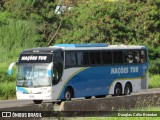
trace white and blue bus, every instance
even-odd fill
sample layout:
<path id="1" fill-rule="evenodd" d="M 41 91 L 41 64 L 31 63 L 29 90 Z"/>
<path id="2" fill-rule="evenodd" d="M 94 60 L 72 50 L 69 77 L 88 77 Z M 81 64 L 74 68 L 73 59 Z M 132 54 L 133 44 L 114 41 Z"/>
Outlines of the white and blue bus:
<path id="1" fill-rule="evenodd" d="M 98 97 L 104 97 L 107 95 L 113 95 L 117 96 L 122 95 L 128 95 L 132 92 L 137 92 L 143 89 L 148 89 L 148 61 L 147 48 L 144 46 L 118 45 L 96 44 L 57 44 L 50 47 L 35 48 L 22 51 L 19 57 L 18 62 L 13 62 L 9 67 L 8 73 L 11 75 L 13 66 L 17 65 L 16 90 L 17 99 L 23 99 L 32 100 L 36 103 L 40 103 L 44 100 L 51 100 L 55 101 L 62 100 L 71 100 L 71 98 L 85 97 L 87 100 L 93 96 Z"/>

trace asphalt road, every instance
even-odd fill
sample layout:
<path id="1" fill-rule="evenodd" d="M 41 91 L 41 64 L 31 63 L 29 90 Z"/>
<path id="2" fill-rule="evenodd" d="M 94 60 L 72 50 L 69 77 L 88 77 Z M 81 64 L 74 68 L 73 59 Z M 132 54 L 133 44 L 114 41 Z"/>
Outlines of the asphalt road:
<path id="1" fill-rule="evenodd" d="M 5 108 L 18 106 L 21 107 L 19 106 L 30 105 L 34 105 L 33 101 L 29 100 L 0 100 L 0 108 Z M 135 94 L 141 94 L 154 93 L 152 94 L 156 93 L 160 93 L 160 88 L 156 88 L 154 89 L 150 89 L 138 92 L 139 93 L 133 93 L 130 95 Z M 83 100 L 83 98 L 79 98 L 81 99 L 73 99 L 73 101 L 79 100 Z M 59 107 L 56 103 L 55 107 L 57 108 L 54 110 L 58 110 L 58 106 Z M 49 103 L 52 101 L 44 101 L 44 103 Z M 108 96 L 106 97 L 110 97 L 112 96 Z M 93 98 L 91 99 L 95 99 L 97 98 Z"/>
<path id="2" fill-rule="evenodd" d="M 0 108 L 13 107 L 17 106 L 30 105 L 34 104 L 33 101 L 29 100 L 0 100 Z"/>

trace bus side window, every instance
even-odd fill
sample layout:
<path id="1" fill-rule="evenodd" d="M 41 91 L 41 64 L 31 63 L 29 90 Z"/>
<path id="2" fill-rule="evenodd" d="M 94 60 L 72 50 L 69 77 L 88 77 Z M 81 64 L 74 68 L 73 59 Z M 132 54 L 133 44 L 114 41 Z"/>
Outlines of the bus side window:
<path id="1" fill-rule="evenodd" d="M 89 54 L 86 50 L 84 53 L 83 51 L 83 65 L 89 65 Z"/>
<path id="2" fill-rule="evenodd" d="M 132 51 L 125 51 L 124 54 L 124 59 L 125 63 L 127 63 L 131 64 L 135 61 L 133 61 L 134 57 L 134 52 Z"/>
<path id="3" fill-rule="evenodd" d="M 137 50 L 135 50 L 134 63 L 140 63 L 140 52 Z"/>
<path id="4" fill-rule="evenodd" d="M 100 53 L 100 51 L 90 51 L 90 64 L 94 64 L 92 65 L 97 64 L 101 64 Z"/>
<path id="5" fill-rule="evenodd" d="M 97 51 L 93 54 L 95 54 L 95 63 L 97 64 L 101 64 L 101 55 L 100 51 Z"/>
<path id="6" fill-rule="evenodd" d="M 113 51 L 113 62 L 116 63 L 123 63 L 123 52 L 121 51 Z"/>
<path id="7" fill-rule="evenodd" d="M 53 64 L 54 62 L 53 69 L 53 78 L 55 83 L 53 84 L 58 83 L 59 80 L 61 79 L 63 71 L 63 52 L 57 52 L 59 53 L 55 53 L 54 55 Z M 56 79 L 56 83 L 55 81 Z"/>
<path id="8" fill-rule="evenodd" d="M 65 54 L 65 65 L 68 66 L 71 64 L 70 61 L 70 54 L 71 53 L 67 52 Z"/>
<path id="9" fill-rule="evenodd" d="M 66 53 L 65 57 L 66 55 L 65 59 L 66 57 L 66 63 L 65 61 L 66 66 L 75 66 L 76 64 L 76 56 L 75 52 L 66 52 Z"/>
<path id="10" fill-rule="evenodd" d="M 95 64 L 95 57 L 94 52 L 91 52 L 89 53 L 90 57 L 90 64 Z"/>
<path id="11" fill-rule="evenodd" d="M 77 65 L 83 65 L 83 61 L 84 63 L 83 58 L 83 52 L 77 52 Z"/>
<path id="12" fill-rule="evenodd" d="M 102 64 L 112 64 L 112 55 L 111 51 L 103 51 L 101 52 L 102 58 Z"/>
<path id="13" fill-rule="evenodd" d="M 146 61 L 146 51 L 142 50 L 141 51 L 140 56 L 141 59 L 141 63 L 145 63 Z"/>
<path id="14" fill-rule="evenodd" d="M 71 66 L 75 66 L 76 64 L 76 56 L 75 52 L 71 52 L 70 54 L 71 60 Z"/>

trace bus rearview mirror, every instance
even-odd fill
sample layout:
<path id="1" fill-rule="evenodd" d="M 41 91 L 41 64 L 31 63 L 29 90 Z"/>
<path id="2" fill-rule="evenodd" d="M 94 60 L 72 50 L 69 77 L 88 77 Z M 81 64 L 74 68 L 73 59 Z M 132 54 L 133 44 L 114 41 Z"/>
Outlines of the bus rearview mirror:
<path id="1" fill-rule="evenodd" d="M 12 70 L 13 66 L 17 63 L 15 62 L 14 62 L 10 64 L 8 70 L 8 75 L 12 76 L 10 75 L 12 75 Z"/>

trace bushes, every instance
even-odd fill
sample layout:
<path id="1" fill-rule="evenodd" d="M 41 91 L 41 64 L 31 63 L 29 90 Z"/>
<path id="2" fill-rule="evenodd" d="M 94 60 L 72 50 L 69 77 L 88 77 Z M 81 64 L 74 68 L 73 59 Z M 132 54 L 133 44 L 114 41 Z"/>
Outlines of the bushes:
<path id="1" fill-rule="evenodd" d="M 26 48 L 35 47 L 36 45 L 36 40 L 37 42 L 40 38 L 36 31 L 36 27 L 34 23 L 30 21 L 15 19 L 14 19 L 10 17 L 6 17 L 9 15 L 7 14 L 3 16 L 5 17 L 1 17 L 0 19 L 0 24 L 1 22 L 0 29 L 1 29 L 0 34 L 0 50 L 1 48 L 0 54 L 2 55 L 0 59 L 0 62 L 3 62 L 4 60 L 8 60 L 8 57 L 12 59 L 15 56 L 19 54 L 15 54 Z M 0 15 L 1 16 L 1 12 Z M 4 14 L 3 12 L 2 14 Z"/>
<path id="2" fill-rule="evenodd" d="M 149 48 L 149 57 L 151 66 L 149 71 L 154 74 L 160 74 L 159 66 L 157 66 L 159 63 L 157 58 L 160 58 L 160 21 L 159 22 L 160 16 L 160 11 L 159 9 L 160 1 L 156 0 L 152 0 L 144 1 L 139 0 L 132 2 L 111 2 L 97 1 L 93 0 L 85 4 L 80 4 L 67 13 L 65 14 L 62 27 L 59 34 L 59 38 L 54 43 L 97 43 L 120 44 L 127 44 L 144 45 Z"/>
<path id="3" fill-rule="evenodd" d="M 41 36 L 36 33 L 35 24 L 29 21 L 23 20 L 14 19 L 9 17 L 9 18 L 2 17 L 4 18 L 2 19 L 0 19 L 1 24 L 0 27 L 0 63 L 0 71 L 7 72 L 8 67 L 11 62 L 19 60 L 18 59 L 18 57 L 21 51 L 24 49 L 30 48 L 38 46 L 37 43 L 38 40 L 42 38 L 39 37 Z"/>
<path id="4" fill-rule="evenodd" d="M 160 75 L 153 75 L 149 77 L 149 89 L 154 88 L 159 88 L 160 86 Z"/>
<path id="5" fill-rule="evenodd" d="M 16 94 L 16 86 L 15 77 L 7 76 L 9 75 L 5 72 L 1 71 L 0 74 L 0 99 L 4 99 L 15 98 Z"/>
<path id="6" fill-rule="evenodd" d="M 57 16 L 54 11 L 56 7 L 57 3 L 55 2 L 56 0 L 20 0 L 7 0 L 4 4 L 3 6 L 5 10 L 10 12 L 13 18 L 18 18 L 16 19 L 24 20 L 24 19 L 30 22 L 32 22 L 36 24 L 36 29 L 37 33 L 41 36 L 41 39 L 38 40 L 38 45 L 41 46 L 47 46 L 49 41 L 52 37 L 57 29 L 60 20 L 60 16 Z"/>
<path id="7" fill-rule="evenodd" d="M 153 75 L 154 74 L 159 74 L 160 76 L 160 59 L 155 59 L 157 60 L 152 60 L 150 63 L 149 69 L 149 73 Z"/>
<path id="8" fill-rule="evenodd" d="M 15 80 L 15 78 L 11 76 L 8 75 L 7 72 L 0 71 L 0 84 L 3 82 L 14 82 Z"/>
<path id="9" fill-rule="evenodd" d="M 150 63 L 149 70 L 150 74 L 159 74 L 160 76 L 160 47 L 159 46 L 157 47 L 150 46 L 148 47 L 149 55 Z"/>
<path id="10" fill-rule="evenodd" d="M 0 82 L 0 99 L 4 99 L 15 98 L 16 94 L 16 86 L 15 82 L 2 82 L 4 83 Z"/>
<path id="11" fill-rule="evenodd" d="M 2 2 L 0 2 L 0 97 L 2 97 L 5 99 L 15 96 L 15 72 L 12 73 L 14 73 L 13 77 L 8 77 L 7 72 L 8 67 L 11 62 L 19 60 L 18 59 L 18 57 L 21 51 L 25 49 L 34 47 L 38 46 L 47 46 L 47 42 L 48 42 L 52 32 L 53 32 L 54 35 L 54 31 L 57 27 L 56 23 L 58 19 L 56 18 L 58 18 L 54 13 L 54 8 L 55 4 L 53 1 L 55 0 L 40 0 L 42 1 L 36 0 L 5 0 Z"/>
<path id="12" fill-rule="evenodd" d="M 160 4 L 160 2 L 155 2 L 152 0 L 147 1 L 149 2 L 132 2 L 134 3 L 126 2 L 111 2 L 97 1 L 93 0 L 87 4 L 81 4 L 74 8 L 72 10 L 65 14 L 65 15 L 62 28 L 59 37 L 60 38 L 55 41 L 57 43 L 89 43 L 89 42 L 117 44 L 134 44 L 153 45 L 151 46 L 156 45 L 160 43 L 159 40 L 160 35 L 159 34 L 160 30 L 159 28 L 160 24 L 159 17 L 159 12 L 158 4 Z"/>

